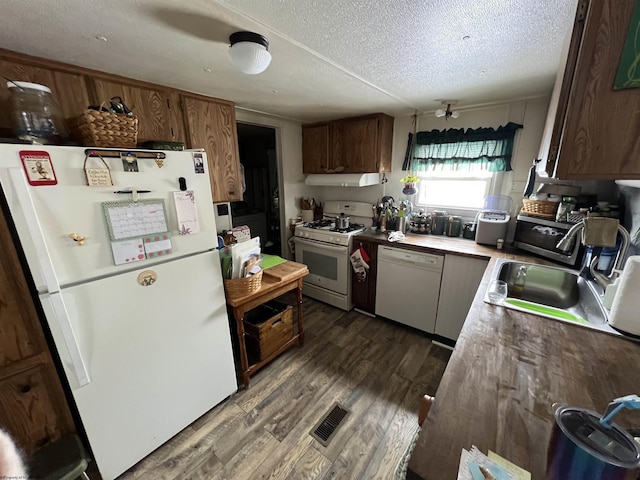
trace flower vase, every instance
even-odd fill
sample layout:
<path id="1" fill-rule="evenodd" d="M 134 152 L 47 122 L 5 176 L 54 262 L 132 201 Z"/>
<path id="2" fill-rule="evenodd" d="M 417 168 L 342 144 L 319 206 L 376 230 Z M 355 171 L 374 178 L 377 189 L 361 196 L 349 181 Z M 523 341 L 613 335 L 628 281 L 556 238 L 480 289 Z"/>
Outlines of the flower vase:
<path id="1" fill-rule="evenodd" d="M 408 196 L 413 195 L 417 193 L 417 190 L 414 183 L 405 183 L 404 189 L 402 191 L 403 194 Z"/>

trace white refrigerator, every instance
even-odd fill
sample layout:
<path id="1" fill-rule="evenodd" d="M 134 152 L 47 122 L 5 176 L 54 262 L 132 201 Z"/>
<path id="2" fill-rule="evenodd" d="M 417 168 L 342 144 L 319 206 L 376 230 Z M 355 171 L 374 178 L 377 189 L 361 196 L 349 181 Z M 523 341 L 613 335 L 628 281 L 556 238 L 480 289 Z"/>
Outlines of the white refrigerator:
<path id="1" fill-rule="evenodd" d="M 206 158 L 202 152 L 160 152 L 164 158 L 142 158 L 142 154 L 122 155 L 112 150 L 108 156 L 87 156 L 84 148 L 0 144 L 0 180 L 49 326 L 102 479 L 115 478 L 238 389 L 216 240 L 216 230 Z"/>

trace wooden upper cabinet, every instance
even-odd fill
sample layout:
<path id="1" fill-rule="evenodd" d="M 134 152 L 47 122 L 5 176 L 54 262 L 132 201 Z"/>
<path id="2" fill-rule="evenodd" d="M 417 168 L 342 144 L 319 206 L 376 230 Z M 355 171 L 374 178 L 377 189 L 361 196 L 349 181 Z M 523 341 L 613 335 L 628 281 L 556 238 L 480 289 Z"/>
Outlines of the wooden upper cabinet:
<path id="1" fill-rule="evenodd" d="M 238 150 L 237 130 L 234 105 L 230 102 L 212 100 L 199 97 L 183 96 L 185 122 L 187 127 L 188 147 L 193 148 L 204 148 L 207 154 L 208 164 L 214 202 L 241 201 L 242 197 L 240 165 Z"/>
<path id="2" fill-rule="evenodd" d="M 331 167 L 329 161 L 329 123 L 324 123 L 315 125 L 307 126 L 302 126 L 303 173 L 326 173 Z"/>
<path id="3" fill-rule="evenodd" d="M 559 91 L 552 100 L 560 102 L 550 108 L 558 108 L 555 118 L 548 117 L 547 131 L 552 131 L 548 151 L 543 151 L 547 156 L 547 170 L 552 176 L 563 179 L 640 179 L 640 88 L 613 89 L 636 1 L 632 0 L 580 0 L 568 53 L 567 62 L 562 80 L 556 84 Z"/>
<path id="4" fill-rule="evenodd" d="M 378 115 L 369 117 L 350 119 L 334 122 L 331 126 L 331 143 L 333 164 L 337 167 L 344 167 L 343 173 L 364 173 L 384 171 L 389 171 L 388 165 L 381 163 L 380 149 L 378 143 L 383 141 L 383 134 L 380 129 L 380 119 Z"/>
<path id="5" fill-rule="evenodd" d="M 303 126 L 303 173 L 366 173 L 391 172 L 391 154 L 393 135 L 393 118 L 380 113 L 359 117 L 347 118 L 326 123 Z M 328 152 L 325 156 L 324 145 L 328 142 Z"/>
<path id="6" fill-rule="evenodd" d="M 92 77 L 92 86 L 94 93 L 93 103 L 97 105 L 116 96 L 121 97 L 130 110 L 138 117 L 138 143 L 150 140 L 185 141 L 184 127 L 181 116 L 182 116 L 179 105 L 179 95 L 175 92 L 152 85 L 144 86 L 123 83 L 119 81 L 97 77 Z"/>
<path id="7" fill-rule="evenodd" d="M 51 89 L 53 98 L 59 106 L 65 119 L 73 118 L 81 114 L 89 104 L 89 98 L 86 86 L 86 78 L 83 74 L 69 72 L 37 66 L 28 65 L 15 60 L 0 52 L 0 75 L 15 81 L 23 81 L 45 85 Z M 3 86 L 0 90 L 0 130 L 8 132 L 12 131 L 13 123 L 9 98 L 10 94 L 3 77 L 2 81 Z"/>

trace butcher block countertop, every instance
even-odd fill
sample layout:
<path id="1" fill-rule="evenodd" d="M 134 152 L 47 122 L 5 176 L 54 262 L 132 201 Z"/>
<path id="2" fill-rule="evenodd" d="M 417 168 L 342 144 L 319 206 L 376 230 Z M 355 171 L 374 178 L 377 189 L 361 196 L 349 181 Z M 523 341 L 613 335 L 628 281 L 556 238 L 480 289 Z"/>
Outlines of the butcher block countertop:
<path id="1" fill-rule="evenodd" d="M 388 242 L 385 235 L 372 233 L 355 237 L 381 244 L 436 253 L 450 253 L 491 258 L 437 392 L 423 392 L 435 396 L 435 401 L 425 422 L 409 463 L 407 479 L 445 480 L 456 479 L 461 450 L 477 446 L 484 452 L 492 450 L 512 462 L 530 471 L 534 480 L 546 478 L 547 448 L 554 422 L 551 407 L 554 402 L 578 406 L 602 413 L 610 401 L 617 397 L 640 392 L 640 343 L 570 324 L 487 304 L 483 300 L 487 285 L 497 259 L 502 258 L 549 264 L 543 260 L 508 249 L 504 250 L 476 245 L 472 240 L 429 235 L 407 235 L 405 243 Z M 622 412 L 616 416 L 616 423 L 629 430 L 640 430 L 640 412 Z"/>

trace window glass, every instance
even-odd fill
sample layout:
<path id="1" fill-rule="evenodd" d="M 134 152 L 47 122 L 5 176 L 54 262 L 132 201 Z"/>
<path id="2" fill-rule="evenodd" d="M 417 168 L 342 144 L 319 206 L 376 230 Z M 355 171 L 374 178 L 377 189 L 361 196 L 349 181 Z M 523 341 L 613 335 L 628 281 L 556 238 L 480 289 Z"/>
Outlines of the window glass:
<path id="1" fill-rule="evenodd" d="M 435 207 L 451 207 L 463 209 L 477 210 L 482 208 L 485 197 L 490 194 L 493 173 L 487 172 L 479 172 L 470 176 L 468 172 L 450 172 L 437 174 L 425 172 L 420 172 L 421 181 L 417 184 L 418 189 L 417 204 L 422 206 Z"/>

